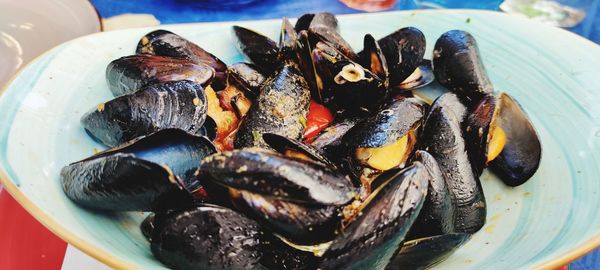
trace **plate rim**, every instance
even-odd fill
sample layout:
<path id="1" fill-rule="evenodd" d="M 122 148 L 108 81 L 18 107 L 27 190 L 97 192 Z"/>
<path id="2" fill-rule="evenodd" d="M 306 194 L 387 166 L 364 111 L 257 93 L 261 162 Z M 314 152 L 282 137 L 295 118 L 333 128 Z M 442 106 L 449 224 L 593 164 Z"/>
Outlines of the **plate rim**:
<path id="1" fill-rule="evenodd" d="M 30 214 L 47 229 L 69 244 L 73 246 L 99 261 L 114 269 L 140 269 L 138 267 L 118 258 L 81 238 L 64 227 L 34 203 L 19 189 L 2 164 L 0 164 L 0 183 L 9 194 Z M 505 16 L 526 21 L 531 24 L 565 33 L 582 42 L 600 49 L 600 45 L 586 38 L 565 29 L 546 25 L 542 23 L 519 16 L 498 11 L 470 9 L 420 9 L 416 10 L 401 10 L 372 13 L 337 14 L 335 16 L 350 17 L 357 16 L 374 15 L 382 13 L 459 13 L 463 12 L 474 13 L 488 13 L 498 16 Z M 596 248 L 600 247 L 600 232 L 577 244 L 574 248 L 547 260 L 538 262 L 532 269 L 554 269 L 565 265 L 583 256 Z M 114 31 L 102 31 L 82 36 L 65 42 L 47 50 L 24 65 L 6 81 L 5 85 L 0 85 L 0 99 L 4 96 L 12 84 L 25 70 L 57 48 L 79 39 L 96 35 L 101 35 Z M 165 24 L 150 27 L 121 29 L 116 31 L 127 31 L 133 29 L 139 30 L 146 29 L 155 29 L 160 27 L 213 25 L 263 21 L 277 21 L 281 19 L 265 19 L 263 20 L 253 20 L 191 23 Z M 102 28 L 102 21 L 98 12 L 92 3 L 88 0 L 88 2 L 98 15 L 101 30 Z"/>

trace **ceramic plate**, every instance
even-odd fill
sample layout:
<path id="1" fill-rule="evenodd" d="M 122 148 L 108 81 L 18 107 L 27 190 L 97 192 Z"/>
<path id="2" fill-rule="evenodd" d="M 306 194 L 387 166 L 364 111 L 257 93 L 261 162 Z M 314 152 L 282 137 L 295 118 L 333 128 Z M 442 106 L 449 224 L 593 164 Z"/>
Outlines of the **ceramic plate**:
<path id="1" fill-rule="evenodd" d="M 443 269 L 509 269 L 559 266 L 585 253 L 600 243 L 600 150 L 600 63 L 600 47 L 569 32 L 499 13 L 478 11 L 448 10 L 439 11 L 394 12 L 377 14 L 339 16 L 342 33 L 355 49 L 361 49 L 363 34 L 368 33 L 381 37 L 401 27 L 416 26 L 427 35 L 429 57 L 436 39 L 446 30 L 461 29 L 469 31 L 477 38 L 485 65 L 496 88 L 508 92 L 519 100 L 530 116 L 539 133 L 544 149 L 542 161 L 538 173 L 521 187 L 509 188 L 486 171 L 481 178 L 488 204 L 488 214 L 486 226 L 438 268 Z M 59 181 L 59 170 L 68 163 L 84 158 L 103 148 L 87 135 L 79 122 L 80 116 L 101 102 L 112 99 L 103 74 L 110 60 L 133 53 L 139 38 L 152 29 L 133 29 L 91 35 L 68 42 L 48 52 L 24 69 L 7 87 L 0 100 L 0 175 L 9 192 L 46 226 L 70 243 L 111 266 L 153 269 L 164 267 L 151 254 L 148 243 L 138 229 L 143 213 L 105 213 L 86 210 L 75 205 L 63 194 Z M 235 49 L 230 31 L 231 23 L 160 26 L 192 40 L 228 63 L 243 61 L 242 57 Z M 236 23 L 260 31 L 275 38 L 280 24 L 279 20 Z"/>
<path id="2" fill-rule="evenodd" d="M 0 0 L 0 58 L 3 62 L 0 66 L 0 85 L 7 81 L 21 66 L 45 51 L 59 44 L 74 38 L 100 31 L 101 27 L 100 19 L 96 11 L 89 1 L 85 0 Z"/>

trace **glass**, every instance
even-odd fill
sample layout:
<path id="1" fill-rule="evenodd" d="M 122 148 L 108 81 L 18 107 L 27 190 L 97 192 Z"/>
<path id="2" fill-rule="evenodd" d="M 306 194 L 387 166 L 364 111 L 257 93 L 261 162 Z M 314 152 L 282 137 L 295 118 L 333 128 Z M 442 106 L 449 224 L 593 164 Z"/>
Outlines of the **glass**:
<path id="1" fill-rule="evenodd" d="M 597 9 L 598 1 L 594 0 L 511 0 L 507 0 L 499 7 L 504 11 L 508 13 L 519 14 L 552 25 L 562 27 L 573 27 L 579 24 L 586 16 L 586 11 L 596 11 Z"/>
<path id="2" fill-rule="evenodd" d="M 497 10 L 502 1 L 503 0 L 413 0 L 419 7 L 426 8 L 455 8 L 476 9 L 480 9 Z"/>

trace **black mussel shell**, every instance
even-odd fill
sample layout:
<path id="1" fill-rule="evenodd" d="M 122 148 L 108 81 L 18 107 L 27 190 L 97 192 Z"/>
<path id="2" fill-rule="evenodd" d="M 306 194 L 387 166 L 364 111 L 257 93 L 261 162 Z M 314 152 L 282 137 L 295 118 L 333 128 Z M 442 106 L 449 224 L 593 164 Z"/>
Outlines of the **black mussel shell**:
<path id="1" fill-rule="evenodd" d="M 389 85 L 389 75 L 388 66 L 384 55 L 379 45 L 375 39 L 368 33 L 364 38 L 364 44 L 363 51 L 359 52 L 359 62 L 363 67 L 367 67 L 372 73 L 376 75 L 383 80 L 384 86 L 386 89 Z"/>
<path id="2" fill-rule="evenodd" d="M 228 66 L 228 81 L 244 92 L 245 95 L 253 100 L 258 96 L 260 92 L 260 88 L 266 79 L 266 78 L 263 74 L 259 72 L 259 69 L 256 65 L 248 63 L 238 63 Z"/>
<path id="3" fill-rule="evenodd" d="M 169 267 L 176 269 L 253 269 L 259 267 L 262 250 L 261 238 L 264 233 L 256 222 L 241 215 L 230 209 L 218 206 L 205 204 L 183 211 L 176 211 L 170 214 L 161 222 L 161 226 L 157 227 L 152 238 L 151 248 L 153 255 Z"/>
<path id="4" fill-rule="evenodd" d="M 427 269 L 435 265 L 448 258 L 457 249 L 469 240 L 471 236 L 470 234 L 460 233 L 453 233 L 417 239 L 405 242 L 402 246 L 399 252 L 392 261 L 386 268 L 386 270 L 415 269 L 413 270 Z"/>
<path id="5" fill-rule="evenodd" d="M 154 232 L 155 224 L 155 220 L 156 214 L 154 213 L 150 213 L 142 222 L 140 226 L 140 230 L 142 234 L 148 241 L 152 241 L 152 236 Z"/>
<path id="6" fill-rule="evenodd" d="M 473 108 L 467 117 L 463 125 L 464 125 L 465 138 L 467 142 L 467 148 L 471 164 L 477 175 L 481 175 L 484 169 L 488 166 L 487 161 L 488 153 L 488 133 L 497 108 L 497 98 L 492 94 L 488 94 L 483 96 Z"/>
<path id="7" fill-rule="evenodd" d="M 216 152 L 213 144 L 206 138 L 193 136 L 179 130 L 167 129 L 92 156 L 86 159 L 71 164 L 61 169 L 61 181 L 64 192 L 74 202 L 82 206 L 97 209 L 119 211 L 151 211 L 168 209 L 188 205 L 192 199 L 190 192 L 198 188 L 200 184 L 193 175 L 201 159 Z"/>
<path id="8" fill-rule="evenodd" d="M 428 174 L 426 169 L 420 162 L 415 162 L 412 166 L 391 176 L 389 181 L 372 194 L 358 217 L 334 239 L 331 245 L 323 255 L 323 260 L 320 266 L 321 269 L 383 269 L 389 263 L 396 251 L 400 247 L 404 237 L 418 215 L 426 196 Z"/>
<path id="9" fill-rule="evenodd" d="M 407 27 L 398 30 L 378 40 L 378 43 L 385 57 L 387 63 L 390 76 L 389 86 L 395 86 L 401 83 L 412 74 L 422 61 L 425 52 L 426 44 L 425 37 L 419 29 L 412 27 Z"/>
<path id="10" fill-rule="evenodd" d="M 163 129 L 174 128 L 181 129 L 193 135 L 206 135 L 202 133 L 208 130 L 203 128 L 203 124 L 206 118 L 207 105 L 205 92 L 201 86 L 190 81 L 177 81 L 151 85 L 131 94 L 118 97 L 110 101 L 100 104 L 82 117 L 81 122 L 88 133 L 97 140 L 109 146 L 115 146 L 140 136 L 146 135 Z"/>
<path id="11" fill-rule="evenodd" d="M 503 182 L 510 186 L 517 186 L 522 184 L 534 175 L 538 168 L 541 160 L 542 149 L 538 134 L 522 108 L 517 101 L 507 94 L 502 92 L 498 94 L 498 110 L 496 120 L 492 123 L 503 129 L 506 135 L 506 144 L 498 157 L 491 162 L 490 166 L 493 172 L 498 175 Z"/>
<path id="12" fill-rule="evenodd" d="M 294 27 L 287 18 L 283 17 L 282 22 L 281 31 L 279 40 L 280 60 L 290 59 L 288 58 L 295 59 L 296 57 L 297 49 L 299 40 L 298 39 L 298 34 L 295 30 Z"/>
<path id="13" fill-rule="evenodd" d="M 452 30 L 443 34 L 436 42 L 433 54 L 433 71 L 438 82 L 450 90 L 460 95 L 476 100 L 483 94 L 490 93 L 494 90 L 483 65 L 476 42 L 473 36 L 467 32 L 459 30 Z"/>
<path id="14" fill-rule="evenodd" d="M 326 154 L 330 158 L 334 157 L 338 157 L 342 154 L 338 151 L 342 144 L 342 140 L 341 140 L 346 133 L 362 119 L 359 118 L 345 118 L 338 122 L 335 122 L 326 128 L 322 131 L 317 136 L 311 144 L 315 148 L 320 150 Z"/>
<path id="15" fill-rule="evenodd" d="M 106 69 L 106 78 L 110 89 L 114 96 L 119 96 L 132 93 L 144 87 L 154 84 L 163 82 L 187 80 L 205 86 L 211 82 L 215 74 L 215 72 L 213 68 L 204 64 L 193 62 L 189 60 L 150 55 L 134 55 L 122 57 L 111 62 Z"/>
<path id="16" fill-rule="evenodd" d="M 234 35 L 237 39 L 237 45 L 240 51 L 265 74 L 269 74 L 281 66 L 279 59 L 279 48 L 276 42 L 265 36 L 252 30 L 237 25 L 232 27 Z"/>
<path id="17" fill-rule="evenodd" d="M 255 193 L 244 191 L 239 191 L 231 189 L 230 193 L 234 204 L 239 211 L 248 215 L 258 222 L 270 231 L 279 235 L 296 244 L 305 245 L 317 244 L 329 241 L 333 239 L 340 223 L 340 206 L 334 205 L 315 205 L 298 203 L 285 201 Z"/>
<path id="18" fill-rule="evenodd" d="M 416 70 L 407 78 L 403 82 L 396 86 L 396 88 L 404 91 L 417 89 L 423 87 L 432 83 L 435 79 L 433 72 L 432 62 L 430 60 L 424 59 Z"/>
<path id="19" fill-rule="evenodd" d="M 344 40 L 339 31 L 337 18 L 333 14 L 326 12 L 322 12 L 314 14 L 306 14 L 300 17 L 297 22 L 295 28 L 299 34 L 302 30 L 307 31 L 312 35 L 318 35 L 320 40 L 325 41 L 345 55 L 345 56 L 353 61 L 358 61 L 358 55 L 353 50 L 347 41 Z M 312 46 L 314 47 L 315 43 L 313 41 Z"/>
<path id="20" fill-rule="evenodd" d="M 334 48 L 324 42 L 317 42 L 312 52 L 312 59 L 317 79 L 317 82 L 321 81 L 321 95 L 325 98 L 324 103 L 330 106 L 333 104 L 334 110 L 342 110 L 350 114 L 362 114 L 376 111 L 386 99 L 388 96 L 388 89 L 384 87 L 384 82 L 378 77 L 370 71 L 359 64 L 346 57 Z M 328 97 L 333 100 L 327 100 Z"/>
<path id="21" fill-rule="evenodd" d="M 316 269 L 320 258 L 315 256 L 313 252 L 301 250 L 291 246 L 275 236 L 266 233 L 262 240 L 263 248 L 263 254 L 260 261 L 262 266 L 266 267 L 267 269 L 288 270 L 309 270 Z"/>
<path id="22" fill-rule="evenodd" d="M 277 134 L 269 133 L 263 133 L 263 140 L 271 147 L 281 154 L 295 158 L 298 158 L 315 162 L 319 162 L 327 166 L 332 169 L 337 169 L 337 165 L 332 161 L 323 153 L 318 149 L 311 145 L 306 144 L 300 141 L 288 138 Z"/>
<path id="23" fill-rule="evenodd" d="M 275 133 L 293 139 L 300 139 L 304 133 L 310 100 L 310 94 L 307 84 L 300 71 L 292 65 L 284 65 L 264 82 L 261 88 L 259 95 L 241 122 L 234 143 L 235 148 L 240 148 L 254 146 L 267 148 L 268 146 L 262 138 L 262 133 Z"/>
<path id="24" fill-rule="evenodd" d="M 353 61 L 358 61 L 359 58 L 347 41 L 345 41 L 341 35 L 337 31 L 330 28 L 320 27 L 311 27 L 308 31 L 313 34 L 319 36 L 319 37 L 344 55 L 344 56 Z"/>
<path id="25" fill-rule="evenodd" d="M 414 161 L 419 161 L 425 166 L 430 175 L 427 198 L 424 203 L 418 218 L 407 235 L 405 239 L 412 239 L 450 233 L 454 232 L 454 206 L 443 175 L 435 158 L 425 151 L 417 150 L 414 156 Z"/>
<path id="26" fill-rule="evenodd" d="M 426 119 L 422 134 L 419 140 L 419 149 L 427 151 L 436 159 L 444 177 L 455 208 L 455 219 L 454 223 L 456 232 L 473 233 L 479 230 L 485 224 L 486 206 L 484 195 L 477 175 L 470 163 L 465 140 L 461 127 L 461 123 L 466 115 L 466 108 L 454 93 L 446 93 L 438 98 L 434 103 Z"/>
<path id="27" fill-rule="evenodd" d="M 156 30 L 143 36 L 137 46 L 136 53 L 139 54 L 146 54 L 170 57 L 187 59 L 197 63 L 201 63 L 212 67 L 215 71 L 215 80 L 213 84 L 218 89 L 222 89 L 225 85 L 227 66 L 218 58 L 212 54 L 206 51 L 194 43 L 178 35 L 166 30 Z"/>
<path id="28" fill-rule="evenodd" d="M 427 105 L 423 102 L 415 98 L 399 98 L 384 107 L 376 114 L 361 121 L 349 130 L 342 139 L 342 148 L 346 150 L 346 155 L 345 168 L 349 170 L 352 175 L 361 182 L 363 187 L 369 192 L 370 190 L 369 184 L 382 170 L 374 168 L 364 163 L 367 161 L 359 159 L 358 155 L 359 149 L 374 149 L 390 145 L 397 142 L 403 137 L 408 136 L 407 141 L 407 153 L 401 159 L 396 167 L 403 167 L 405 162 L 411 154 L 420 130 Z"/>
<path id="29" fill-rule="evenodd" d="M 334 14 L 327 12 L 321 12 L 314 14 L 311 13 L 304 14 L 298 19 L 295 26 L 295 31 L 299 32 L 303 30 L 307 30 L 311 27 L 319 27 L 328 28 L 337 31 L 339 31 L 338 23 L 337 19 Z"/>
<path id="30" fill-rule="evenodd" d="M 300 203 L 328 205 L 343 205 L 349 202 L 354 196 L 354 190 L 349 178 L 318 163 L 302 161 L 289 158 L 275 152 L 253 148 L 241 149 L 209 156 L 202 161 L 199 168 L 200 175 L 207 175 L 215 182 L 234 189 L 247 191 L 282 200 Z"/>

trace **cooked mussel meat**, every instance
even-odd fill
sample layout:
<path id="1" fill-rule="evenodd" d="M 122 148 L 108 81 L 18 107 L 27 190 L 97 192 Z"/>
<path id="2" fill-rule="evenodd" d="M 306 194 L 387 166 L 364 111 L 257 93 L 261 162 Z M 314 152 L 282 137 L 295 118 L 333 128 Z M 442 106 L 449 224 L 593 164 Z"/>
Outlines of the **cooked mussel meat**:
<path id="1" fill-rule="evenodd" d="M 217 151 L 207 138 L 193 136 L 183 131 L 172 129 L 167 129 L 92 156 L 64 167 L 61 171 L 61 184 L 66 195 L 73 201 L 80 205 L 95 209 L 119 211 L 149 211 L 173 209 L 191 204 L 192 199 L 191 192 L 199 188 L 201 183 L 197 181 L 193 175 L 201 159 Z"/>
<path id="2" fill-rule="evenodd" d="M 310 100 L 310 95 L 307 84 L 300 71 L 294 65 L 283 65 L 264 82 L 261 88 L 259 95 L 240 124 L 234 143 L 235 148 L 240 148 L 253 146 L 262 147 L 268 147 L 262 138 L 262 134 L 267 132 L 281 135 L 293 139 L 300 139 L 304 132 Z"/>
<path id="3" fill-rule="evenodd" d="M 421 31 L 413 27 L 407 27 L 398 30 L 378 40 L 378 43 L 385 57 L 390 76 L 389 81 L 389 86 L 395 86 L 403 82 L 415 71 L 422 61 L 425 51 L 426 46 L 425 37 Z"/>
<path id="4" fill-rule="evenodd" d="M 163 82 L 188 80 L 200 85 L 205 86 L 211 82 L 215 74 L 214 68 L 201 63 L 196 63 L 186 59 L 179 59 L 167 57 L 148 55 L 134 55 L 122 57 L 111 62 L 106 69 L 106 78 L 110 89 L 114 96 L 119 96 L 127 94 L 131 94 L 144 87 L 154 84 Z"/>
<path id="5" fill-rule="evenodd" d="M 404 242 L 401 248 L 392 261 L 386 268 L 386 270 L 415 269 L 413 270 L 427 269 L 435 265 L 449 257 L 457 249 L 470 239 L 471 235 L 463 233 L 453 233 L 451 234 L 438 235 L 412 240 Z"/>
<path id="6" fill-rule="evenodd" d="M 482 62 L 477 44 L 473 36 L 467 32 L 459 30 L 452 30 L 443 34 L 436 42 L 433 54 L 433 71 L 438 82 L 450 90 L 462 96 L 476 100 L 482 95 L 493 91 L 493 87 Z"/>
<path id="7" fill-rule="evenodd" d="M 151 85 L 131 94 L 118 97 L 110 101 L 100 104 L 87 113 L 81 118 L 81 122 L 88 133 L 96 139 L 108 146 L 115 146 L 137 137 L 149 134 L 163 129 L 178 128 L 194 135 L 202 135 L 207 129 L 203 128 L 203 124 L 206 118 L 207 105 L 205 92 L 200 85 L 189 81 L 177 81 Z"/>
<path id="8" fill-rule="evenodd" d="M 432 63 L 430 60 L 424 59 L 419 66 L 411 75 L 398 85 L 396 87 L 401 90 L 412 90 L 420 88 L 430 84 L 436 79 L 433 73 Z"/>
<path id="9" fill-rule="evenodd" d="M 137 46 L 136 53 L 162 56 L 176 58 L 188 59 L 196 63 L 201 63 L 212 67 L 215 71 L 215 80 L 213 84 L 217 89 L 221 89 L 225 85 L 227 66 L 218 58 L 194 43 L 178 35 L 166 30 L 155 30 L 142 37 Z"/>
<path id="10" fill-rule="evenodd" d="M 346 167 L 360 183 L 366 195 L 370 193 L 372 180 L 382 172 L 395 168 L 402 167 L 411 154 L 417 141 L 427 105 L 416 98 L 400 98 L 383 107 L 376 115 L 367 118 L 357 124 L 345 134 L 342 140 L 343 147 L 346 151 Z"/>
<path id="11" fill-rule="evenodd" d="M 466 120 L 465 134 L 470 143 L 469 151 L 471 162 L 477 173 L 481 173 L 484 168 L 490 166 L 495 173 L 499 175 L 501 180 L 508 185 L 515 186 L 522 184 L 534 175 L 538 168 L 541 158 L 541 144 L 536 131 L 526 114 L 518 103 L 506 93 L 502 93 L 485 95 L 475 107 Z"/>
<path id="12" fill-rule="evenodd" d="M 478 177 L 470 163 L 466 144 L 461 126 L 466 116 L 467 110 L 456 95 L 452 93 L 446 93 L 436 99 L 431 108 L 426 118 L 422 134 L 419 139 L 419 149 L 429 152 L 437 161 L 446 183 L 455 208 L 455 215 L 454 224 L 456 232 L 473 233 L 479 230 L 485 224 L 486 206 L 484 195 Z"/>
<path id="13" fill-rule="evenodd" d="M 262 247 L 261 238 L 263 233 L 259 225 L 254 221 L 230 209 L 210 204 L 202 204 L 193 208 L 170 213 L 154 230 L 151 245 L 152 253 L 162 262 L 173 269 L 254 269 L 259 267 L 262 254 Z"/>

